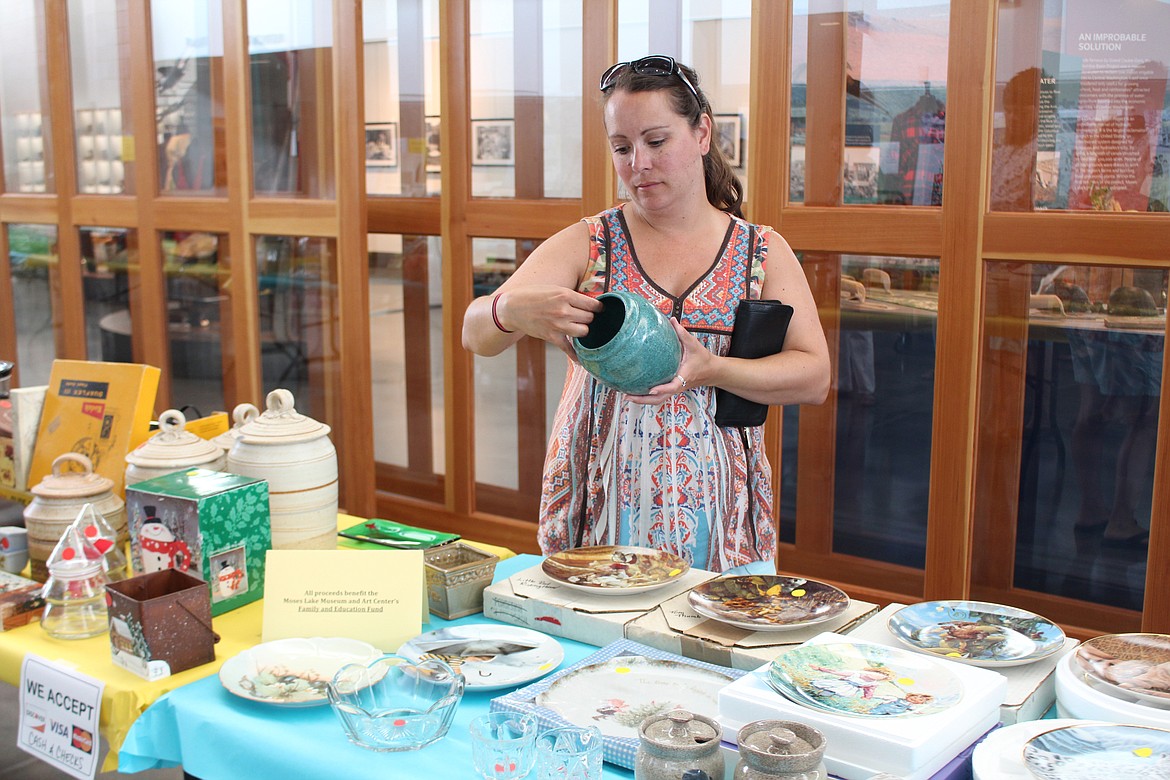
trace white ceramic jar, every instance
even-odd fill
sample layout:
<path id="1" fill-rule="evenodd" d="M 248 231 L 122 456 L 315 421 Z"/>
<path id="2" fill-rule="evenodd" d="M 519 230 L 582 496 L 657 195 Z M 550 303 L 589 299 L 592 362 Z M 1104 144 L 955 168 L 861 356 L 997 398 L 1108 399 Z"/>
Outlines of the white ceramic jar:
<path id="1" fill-rule="evenodd" d="M 128 539 L 127 517 L 124 502 L 113 490 L 114 481 L 94 472 L 91 460 L 85 455 L 69 452 L 54 458 L 51 473 L 30 489 L 34 498 L 24 510 L 24 517 L 29 539 L 29 553 L 33 578 L 43 582 L 48 575 L 46 563 L 55 546 L 86 504 L 92 504 L 117 534 L 119 542 L 124 544 Z M 70 464 L 76 465 L 81 470 L 70 470 Z"/>
<path id="2" fill-rule="evenodd" d="M 226 455 L 230 450 L 241 434 L 241 430 L 243 426 L 257 417 L 260 413 L 257 407 L 250 403 L 241 403 L 235 407 L 232 414 L 233 426 L 223 433 L 215 437 L 211 441 L 224 450 Z"/>
<path id="3" fill-rule="evenodd" d="M 337 544 L 338 472 L 336 451 L 329 437 L 331 427 L 296 412 L 292 393 L 286 389 L 275 389 L 266 398 L 267 410 L 241 427 L 239 437 L 228 453 L 227 472 L 268 480 L 269 489 L 272 544 L 273 549 L 335 549 Z"/>
<path id="4" fill-rule="evenodd" d="M 130 486 L 138 482 L 190 468 L 201 468 L 213 471 L 223 471 L 226 464 L 226 454 L 222 448 L 211 442 L 185 430 L 186 419 L 182 412 L 173 409 L 163 412 L 159 417 L 159 431 L 126 455 L 125 485 Z"/>

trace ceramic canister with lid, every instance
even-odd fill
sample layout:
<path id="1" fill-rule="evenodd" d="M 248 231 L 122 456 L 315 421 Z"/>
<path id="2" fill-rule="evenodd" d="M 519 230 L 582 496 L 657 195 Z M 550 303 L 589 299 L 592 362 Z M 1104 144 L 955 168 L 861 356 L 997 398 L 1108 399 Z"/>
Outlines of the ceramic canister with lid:
<path id="1" fill-rule="evenodd" d="M 243 426 L 257 417 L 260 413 L 257 407 L 250 403 L 241 403 L 234 408 L 232 414 L 233 426 L 226 431 L 214 437 L 211 441 L 223 449 L 225 453 L 229 452 L 240 436 Z"/>
<path id="2" fill-rule="evenodd" d="M 720 725 L 713 719 L 677 708 L 665 714 L 652 715 L 643 720 L 639 727 L 639 742 L 635 762 L 635 780 L 677 780 L 690 770 L 697 770 L 714 779 L 724 778 L 725 762 L 720 746 L 722 733 Z"/>
<path id="3" fill-rule="evenodd" d="M 267 395 L 265 411 L 241 428 L 239 438 L 228 453 L 227 470 L 232 473 L 264 479 L 268 481 L 272 540 L 273 549 L 334 549 L 336 545 L 338 499 L 338 470 L 336 450 L 329 436 L 330 427 L 295 411 L 293 394 L 286 389 L 276 389 Z"/>
<path id="4" fill-rule="evenodd" d="M 205 439 L 185 430 L 186 419 L 182 412 L 173 409 L 163 412 L 159 417 L 159 431 L 126 455 L 125 485 L 130 486 L 136 483 L 182 470 L 196 467 L 214 471 L 223 471 L 226 464 L 226 454 L 222 448 Z"/>
<path id="5" fill-rule="evenodd" d="M 817 728 L 794 721 L 762 720 L 744 725 L 737 734 L 737 742 L 740 759 L 734 772 L 734 780 L 825 780 L 829 776 L 823 761 L 827 740 Z"/>
<path id="6" fill-rule="evenodd" d="M 86 504 L 90 504 L 103 516 L 110 527 L 116 532 L 119 544 L 128 541 L 127 517 L 123 500 L 113 491 L 114 481 L 94 472 L 91 460 L 85 455 L 69 452 L 54 459 L 50 473 L 30 489 L 34 497 L 24 511 L 24 518 L 29 538 L 29 554 L 33 578 L 43 582 L 48 575 L 46 562 L 55 547 Z"/>

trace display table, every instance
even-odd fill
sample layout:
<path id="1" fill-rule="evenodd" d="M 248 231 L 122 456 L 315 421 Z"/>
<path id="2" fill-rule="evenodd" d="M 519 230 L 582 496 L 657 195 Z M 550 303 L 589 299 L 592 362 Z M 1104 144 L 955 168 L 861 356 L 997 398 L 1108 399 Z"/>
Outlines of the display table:
<path id="1" fill-rule="evenodd" d="M 206 677 L 218 687 L 217 673 L 223 661 L 261 642 L 263 604 L 260 600 L 214 618 L 212 626 L 222 639 L 215 645 L 216 660 L 157 681 L 150 682 L 114 664 L 111 659 L 110 640 L 107 634 L 85 640 L 58 640 L 47 635 L 37 622 L 0 634 L 0 680 L 19 687 L 23 657 L 30 653 L 101 680 L 105 683 L 100 720 L 101 733 L 111 747 L 101 771 L 117 769 L 117 753 L 135 720 L 159 697 Z M 504 559 L 515 556 L 510 550 L 482 543 L 467 541 Z M 341 538 L 338 548 L 382 550 L 377 546 Z M 357 517 L 339 514 L 338 528 L 348 527 L 362 520 Z"/>
<path id="2" fill-rule="evenodd" d="M 329 705 L 306 708 L 283 708 L 244 700 L 226 691 L 214 675 L 166 693 L 137 719 L 121 746 L 119 769 L 124 773 L 181 765 L 187 773 L 206 780 L 242 777 L 318 778 L 336 777 L 382 779 L 389 778 L 464 778 L 474 776 L 468 728 L 470 720 L 488 711 L 491 700 L 509 690 L 465 693 L 447 737 L 419 751 L 380 754 L 350 744 Z M 501 562 L 496 569 L 496 580 L 537 564 L 539 556 L 521 555 Z M 561 668 L 579 661 L 597 649 L 579 642 L 559 638 L 566 654 Z M 452 625 L 495 622 L 479 614 L 449 622 L 433 616 L 425 631 Z M 605 764 L 605 778 L 632 778 L 631 771 Z"/>

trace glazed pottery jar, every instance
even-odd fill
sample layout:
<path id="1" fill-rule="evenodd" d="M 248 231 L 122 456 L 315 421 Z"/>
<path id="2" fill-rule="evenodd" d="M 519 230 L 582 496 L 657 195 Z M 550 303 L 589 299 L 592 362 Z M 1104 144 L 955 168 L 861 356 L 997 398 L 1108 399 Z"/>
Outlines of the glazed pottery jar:
<path id="1" fill-rule="evenodd" d="M 824 780 L 830 776 L 822 762 L 826 746 L 825 736 L 817 729 L 799 722 L 776 720 L 761 720 L 742 726 L 737 736 L 740 759 L 734 774 L 734 780 Z"/>
<path id="2" fill-rule="evenodd" d="M 25 526 L 28 530 L 30 559 L 33 578 L 43 582 L 48 575 L 46 562 L 65 532 L 78 516 L 86 504 L 91 504 L 104 518 L 122 545 L 128 540 L 127 516 L 123 500 L 113 492 L 114 481 L 94 472 L 91 460 L 85 455 L 69 452 L 54 458 L 51 473 L 30 489 L 34 497 L 24 511 Z"/>
<path id="3" fill-rule="evenodd" d="M 651 715 L 641 722 L 639 729 L 640 740 L 635 763 L 635 780 L 678 780 L 689 770 L 700 770 L 714 780 L 724 777 L 724 758 L 720 747 L 722 728 L 713 719 L 678 709 L 665 714 Z"/>
<path id="4" fill-rule="evenodd" d="M 232 414 L 233 426 L 227 431 L 215 437 L 211 441 L 223 449 L 226 453 L 230 451 L 236 440 L 240 437 L 242 427 L 260 414 L 256 406 L 250 403 L 241 403 L 235 407 Z"/>
<path id="5" fill-rule="evenodd" d="M 276 389 L 266 397 L 267 410 L 241 427 L 239 437 L 228 454 L 227 472 L 268 480 L 273 549 L 336 549 L 338 497 L 338 471 L 336 451 L 329 437 L 331 427 L 296 412 L 292 394 L 286 389 Z"/>
<path id="6" fill-rule="evenodd" d="M 614 291 L 597 296 L 604 308 L 595 315 L 585 336 L 573 339 L 573 346 L 582 367 L 606 384 L 624 393 L 642 395 L 653 387 L 671 380 L 677 373 L 682 353 L 681 344 L 668 318 L 647 300 L 631 292 Z"/>
<path id="7" fill-rule="evenodd" d="M 186 417 L 179 410 L 167 410 L 159 416 L 159 431 L 126 455 L 127 466 L 125 474 L 125 486 L 182 470 L 196 467 L 214 471 L 223 471 L 226 463 L 226 455 L 223 449 L 209 441 L 185 430 Z"/>

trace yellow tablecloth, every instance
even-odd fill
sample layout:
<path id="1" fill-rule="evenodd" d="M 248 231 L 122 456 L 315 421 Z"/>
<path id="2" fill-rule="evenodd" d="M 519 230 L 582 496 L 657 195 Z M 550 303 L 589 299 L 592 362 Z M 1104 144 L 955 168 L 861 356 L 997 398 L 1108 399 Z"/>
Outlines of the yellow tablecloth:
<path id="1" fill-rule="evenodd" d="M 263 604 L 261 600 L 213 618 L 213 629 L 222 637 L 215 647 L 215 661 L 151 683 L 113 664 L 108 634 L 85 640 L 59 640 L 48 636 L 37 623 L 0 633 L 0 680 L 19 687 L 23 659 L 26 653 L 31 653 L 101 680 L 105 682 L 99 726 L 110 747 L 101 771 L 117 770 L 117 753 L 135 719 L 158 698 L 170 690 L 217 673 L 223 661 L 261 642 Z M 469 540 L 463 540 L 504 559 L 514 556 L 512 550 Z M 339 513 L 338 529 L 360 523 L 361 518 Z"/>

